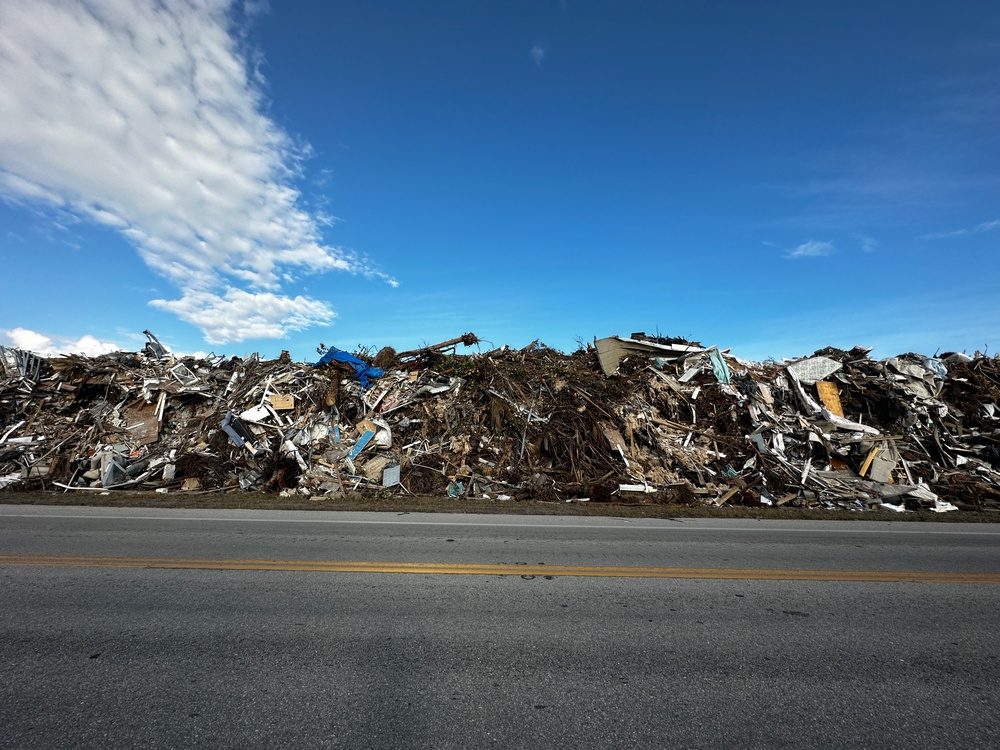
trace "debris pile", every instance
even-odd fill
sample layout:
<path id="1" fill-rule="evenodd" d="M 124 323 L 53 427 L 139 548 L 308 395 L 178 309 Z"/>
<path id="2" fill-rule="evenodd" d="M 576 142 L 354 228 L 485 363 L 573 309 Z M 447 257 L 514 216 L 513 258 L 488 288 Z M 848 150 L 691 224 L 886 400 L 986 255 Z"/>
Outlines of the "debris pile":
<path id="1" fill-rule="evenodd" d="M 682 339 L 639 335 L 603 338 L 569 356 L 540 344 L 459 355 L 455 347 L 480 344 L 473 333 L 413 352 L 345 352 L 332 347 L 314 364 L 292 362 L 286 351 L 277 360 L 215 356 L 199 359 L 174 357 L 150 332 L 143 352 L 49 358 L 0 347 L 0 489 L 153 490 L 160 492 L 262 491 L 337 497 L 364 490 L 461 497 L 592 502 L 626 499 L 633 502 L 945 511 L 1000 508 L 1000 359 L 953 353 L 934 358 L 910 353 L 876 362 L 866 349 L 824 349 L 797 361 L 746 362 L 727 351 Z"/>

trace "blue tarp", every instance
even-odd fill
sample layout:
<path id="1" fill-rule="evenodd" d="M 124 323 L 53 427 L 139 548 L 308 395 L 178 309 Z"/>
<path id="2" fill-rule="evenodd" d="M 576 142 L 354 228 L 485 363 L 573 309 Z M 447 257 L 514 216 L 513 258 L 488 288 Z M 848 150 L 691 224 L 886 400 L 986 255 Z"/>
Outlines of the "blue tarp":
<path id="1" fill-rule="evenodd" d="M 711 361 L 714 375 L 720 383 L 730 384 L 731 380 L 730 372 L 726 363 L 717 347 L 713 346 L 707 352 Z"/>
<path id="2" fill-rule="evenodd" d="M 385 372 L 381 369 L 370 366 L 359 358 L 345 351 L 337 349 L 336 347 L 331 347 L 327 352 L 314 366 L 319 366 L 331 364 L 334 362 L 346 363 L 352 366 L 355 371 L 355 376 L 359 381 L 362 387 L 367 388 L 369 384 L 369 378 L 376 379 L 382 376 Z"/>

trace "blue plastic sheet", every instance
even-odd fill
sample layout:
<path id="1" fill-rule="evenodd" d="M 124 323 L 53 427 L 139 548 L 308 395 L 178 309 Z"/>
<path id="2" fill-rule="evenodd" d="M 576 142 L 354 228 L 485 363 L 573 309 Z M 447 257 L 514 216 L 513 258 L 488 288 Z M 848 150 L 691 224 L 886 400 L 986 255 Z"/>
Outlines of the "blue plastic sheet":
<path id="1" fill-rule="evenodd" d="M 331 347 L 327 352 L 314 366 L 321 366 L 339 362 L 351 365 L 355 372 L 355 376 L 363 388 L 367 388 L 369 384 L 369 379 L 376 379 L 385 374 L 383 370 L 369 365 L 357 357 L 345 351 Z"/>

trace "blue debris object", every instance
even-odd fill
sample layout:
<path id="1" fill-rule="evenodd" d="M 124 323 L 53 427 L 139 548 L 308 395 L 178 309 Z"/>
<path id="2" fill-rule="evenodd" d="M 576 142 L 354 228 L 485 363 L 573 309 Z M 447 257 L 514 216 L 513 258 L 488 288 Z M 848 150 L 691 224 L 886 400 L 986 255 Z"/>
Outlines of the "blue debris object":
<path id="1" fill-rule="evenodd" d="M 384 370 L 369 365 L 357 357 L 347 352 L 331 346 L 326 354 L 313 366 L 317 367 L 337 362 L 349 364 L 355 371 L 355 376 L 363 388 L 367 388 L 369 384 L 369 379 L 378 379 L 384 374 Z"/>
<path id="2" fill-rule="evenodd" d="M 730 384 L 731 380 L 731 376 L 727 364 L 718 349 L 719 348 L 712 346 L 707 352 L 711 361 L 714 375 L 719 382 L 725 384 Z"/>
<path id="3" fill-rule="evenodd" d="M 368 444 L 375 435 L 375 432 L 370 430 L 366 430 L 359 439 L 349 454 L 347 459 L 353 461 Z"/>
<path id="4" fill-rule="evenodd" d="M 925 368 L 932 371 L 935 379 L 942 380 L 947 380 L 947 367 L 941 359 L 936 357 L 922 357 L 922 363 Z"/>

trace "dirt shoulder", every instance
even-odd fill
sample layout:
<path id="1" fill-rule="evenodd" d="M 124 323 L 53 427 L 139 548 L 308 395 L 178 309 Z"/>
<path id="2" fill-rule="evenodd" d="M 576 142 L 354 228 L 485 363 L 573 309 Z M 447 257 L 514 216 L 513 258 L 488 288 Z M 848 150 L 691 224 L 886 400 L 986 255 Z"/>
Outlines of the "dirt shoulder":
<path id="1" fill-rule="evenodd" d="M 925 521 L 979 523 L 1000 523 L 1000 511 L 960 511 L 939 514 L 927 511 L 899 513 L 889 511 L 857 512 L 837 509 L 781 507 L 777 508 L 684 506 L 631 503 L 580 503 L 446 498 L 434 497 L 366 495 L 334 499 L 326 497 L 285 496 L 263 493 L 223 493 L 89 492 L 36 491 L 32 492 L 0 492 L 0 504 L 28 505 L 192 509 L 229 509 L 331 511 L 369 511 L 403 513 L 421 512 L 438 513 L 482 513 L 489 514 L 643 518 L 752 518 L 762 520 L 819 520 L 919 522 Z"/>

